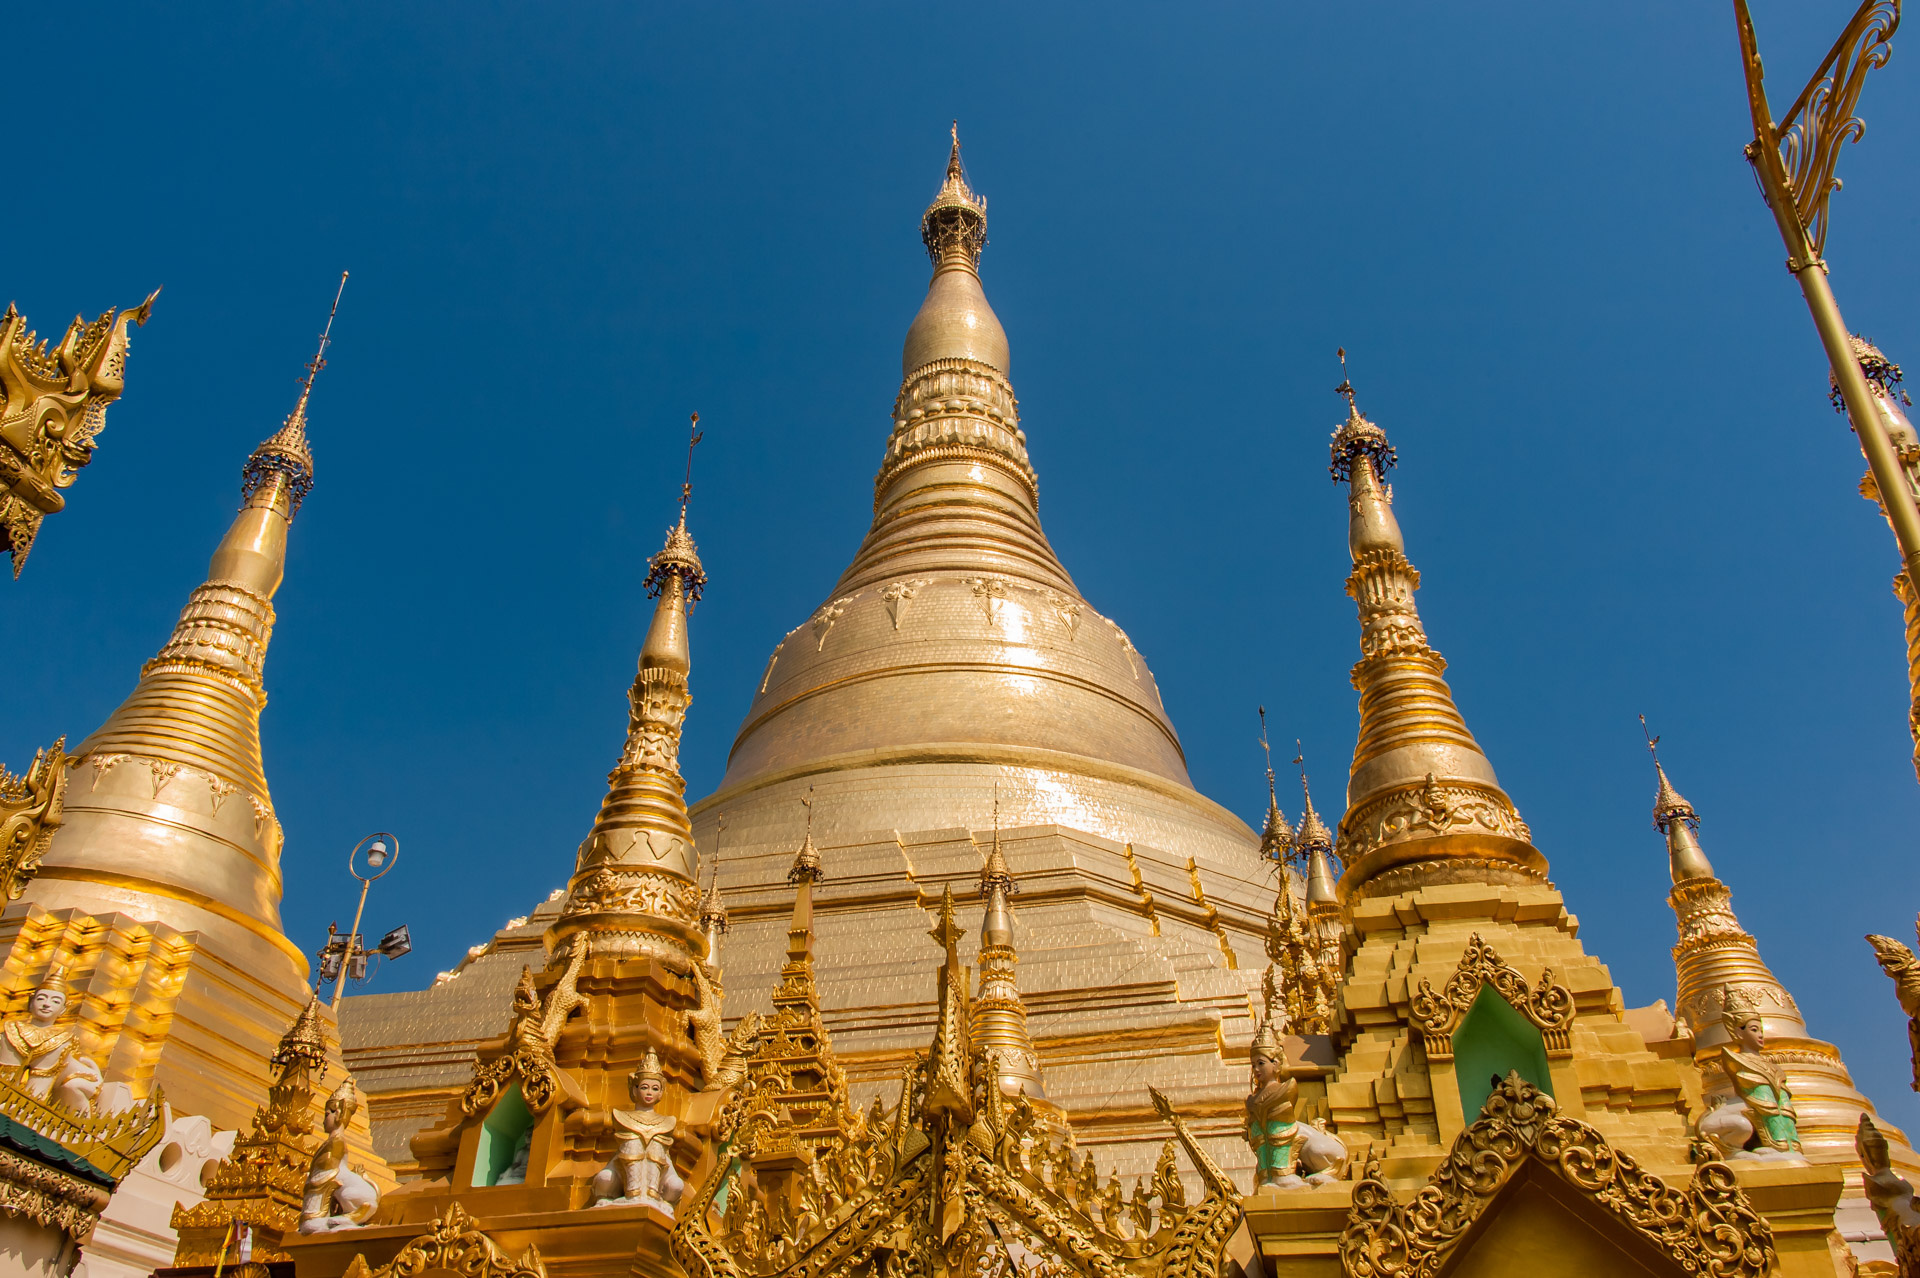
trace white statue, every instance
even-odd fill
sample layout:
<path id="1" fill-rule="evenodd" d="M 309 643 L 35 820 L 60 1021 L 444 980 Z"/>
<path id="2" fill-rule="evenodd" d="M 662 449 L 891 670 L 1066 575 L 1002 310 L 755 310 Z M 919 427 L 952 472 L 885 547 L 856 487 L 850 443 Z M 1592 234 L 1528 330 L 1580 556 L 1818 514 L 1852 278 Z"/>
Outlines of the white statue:
<path id="1" fill-rule="evenodd" d="M 27 1090 L 36 1097 L 53 1100 L 81 1114 L 91 1114 L 102 1083 L 101 1068 L 81 1050 L 73 1032 L 56 1024 L 69 1005 L 62 966 L 51 966 L 29 1003 L 28 1014 L 11 1018 L 0 1027 L 0 1066 L 25 1067 Z"/>
<path id="2" fill-rule="evenodd" d="M 1305 1183 L 1309 1185 L 1322 1185 L 1344 1178 L 1348 1169 L 1349 1152 L 1340 1137 L 1325 1130 L 1325 1119 L 1320 1119 L 1308 1124 L 1302 1124 L 1298 1130 L 1298 1165 L 1305 1174 Z"/>
<path id="3" fill-rule="evenodd" d="M 614 1109 L 612 1118 L 621 1142 L 608 1165 L 595 1175 L 590 1187 L 591 1205 L 642 1203 L 656 1207 L 671 1216 L 686 1185 L 671 1161 L 671 1146 L 678 1119 L 657 1113 L 656 1106 L 664 1094 L 665 1078 L 657 1053 L 649 1046 L 641 1066 L 628 1077 L 635 1110 Z"/>
<path id="4" fill-rule="evenodd" d="M 371 1218 L 379 1203 L 378 1189 L 347 1165 L 345 1131 L 359 1108 L 360 1097 L 350 1076 L 327 1100 L 323 1122 L 325 1136 L 310 1161 L 299 1233 L 309 1234 L 361 1227 Z"/>

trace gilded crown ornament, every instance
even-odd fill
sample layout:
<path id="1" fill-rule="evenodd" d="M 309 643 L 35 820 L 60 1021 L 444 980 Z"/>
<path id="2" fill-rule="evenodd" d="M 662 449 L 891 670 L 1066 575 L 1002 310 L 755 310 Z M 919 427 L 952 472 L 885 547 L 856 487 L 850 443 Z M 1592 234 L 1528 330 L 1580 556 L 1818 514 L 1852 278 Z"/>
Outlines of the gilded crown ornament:
<path id="1" fill-rule="evenodd" d="M 61 490 L 74 484 L 79 470 L 91 462 L 108 408 L 123 392 L 130 325 L 143 326 L 160 291 L 156 289 L 138 307 L 107 311 L 90 323 L 76 316 L 58 345 L 52 349 L 25 326 L 25 319 L 11 303 L 0 317 L 0 544 L 11 556 L 14 578 L 18 578 L 44 518 L 65 508 Z"/>
<path id="2" fill-rule="evenodd" d="M 248 505 L 276 477 L 283 478 L 289 519 L 295 516 L 313 486 L 314 461 L 306 433 L 308 406 L 315 380 L 327 364 L 326 353 L 331 341 L 331 330 L 348 275 L 344 270 L 315 356 L 309 363 L 295 407 L 281 428 L 257 447 L 242 469 L 242 505 Z"/>
<path id="3" fill-rule="evenodd" d="M 786 877 L 788 882 L 795 884 L 816 882 L 823 878 L 822 861 L 811 835 L 814 811 L 813 787 L 809 787 L 806 795 L 799 800 L 806 810 L 805 833 L 802 844 L 797 850 L 792 864 Z"/>
<path id="4" fill-rule="evenodd" d="M 956 119 L 951 128 L 952 145 L 944 182 L 922 218 L 922 238 L 930 258 L 937 263 L 950 252 L 959 252 L 976 265 L 986 242 L 986 199 L 973 193 L 964 176 Z"/>

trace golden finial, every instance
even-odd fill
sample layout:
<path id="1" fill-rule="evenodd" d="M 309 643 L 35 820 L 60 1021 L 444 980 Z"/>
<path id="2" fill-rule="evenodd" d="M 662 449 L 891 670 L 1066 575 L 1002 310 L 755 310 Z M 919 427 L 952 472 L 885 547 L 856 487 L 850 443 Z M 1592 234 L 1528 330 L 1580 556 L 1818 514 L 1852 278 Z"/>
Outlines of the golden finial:
<path id="1" fill-rule="evenodd" d="M 793 865 L 787 877 L 790 883 L 817 882 L 823 877 L 821 859 L 812 839 L 811 832 L 814 810 L 813 787 L 809 786 L 807 794 L 798 801 L 806 808 L 806 833 L 801 848 L 797 851 Z"/>
<path id="2" fill-rule="evenodd" d="M 1698 828 L 1698 817 L 1695 809 L 1671 784 L 1658 757 L 1657 746 L 1661 738 L 1651 733 L 1645 715 L 1641 714 L 1639 718 L 1658 777 L 1658 787 L 1653 816 L 1655 827 L 1665 834 L 1676 818 L 1694 828 Z"/>
<path id="3" fill-rule="evenodd" d="M 242 471 L 242 501 L 244 506 L 275 474 L 285 476 L 290 516 L 295 515 L 312 487 L 314 464 L 305 429 L 307 405 L 318 374 L 327 366 L 326 353 L 331 341 L 331 330 L 349 273 L 344 270 L 314 356 L 307 364 L 295 408 L 278 431 L 260 444 L 249 458 Z"/>
<path id="4" fill-rule="evenodd" d="M 1396 464 L 1396 453 L 1382 429 L 1359 412 L 1354 388 L 1347 370 L 1346 353 L 1342 347 L 1337 349 L 1343 380 L 1334 390 L 1349 403 L 1349 415 L 1332 435 L 1330 472 L 1335 482 L 1350 482 L 1355 458 L 1364 456 L 1372 460 L 1377 477 L 1382 477 Z"/>
<path id="5" fill-rule="evenodd" d="M 702 930 L 717 936 L 726 934 L 729 929 L 728 915 L 717 884 L 718 869 L 725 826 L 726 814 L 722 811 L 717 817 L 714 849 L 710 864 L 709 887 L 702 900 L 699 920 Z"/>
<path id="6" fill-rule="evenodd" d="M 1298 753 L 1293 761 L 1300 771 L 1304 810 L 1294 846 L 1296 854 L 1309 855 L 1313 852 L 1332 853 L 1335 844 L 1334 836 L 1315 809 L 1311 797 L 1308 776 L 1304 766 L 1304 749 L 1298 739 L 1296 745 Z"/>
<path id="7" fill-rule="evenodd" d="M 699 428 L 699 415 L 696 411 L 691 417 L 685 476 L 680 497 L 679 522 L 669 531 L 663 548 L 649 559 L 649 572 L 642 583 L 649 597 L 659 597 L 669 577 L 678 576 L 682 581 L 689 612 L 700 599 L 708 579 L 698 555 L 694 541 L 687 529 L 686 520 L 691 491 L 691 472 L 694 449 L 705 435 Z"/>
<path id="8" fill-rule="evenodd" d="M 965 178 L 955 120 L 950 128 L 951 146 L 945 181 L 922 217 L 923 240 L 931 260 L 938 265 L 949 250 L 961 250 L 970 265 L 977 266 L 980 253 L 986 242 L 986 200 L 973 192 Z"/>
<path id="9" fill-rule="evenodd" d="M 316 991 L 293 1024 L 279 1042 L 271 1058 L 271 1063 L 282 1066 L 298 1062 L 311 1066 L 322 1062 L 325 1057 L 325 1036 L 321 1018 L 319 997 Z"/>
<path id="10" fill-rule="evenodd" d="M 982 869 L 980 885 L 981 895 L 987 895 L 998 885 L 1008 897 L 1018 893 L 1019 887 L 1011 872 L 1000 845 L 998 782 L 993 786 L 993 828 L 991 848 Z"/>
<path id="11" fill-rule="evenodd" d="M 951 882 L 943 886 L 943 894 L 938 921 L 928 935 L 946 950 L 953 966 L 957 971 L 957 944 L 966 931 L 957 924 Z"/>
<path id="12" fill-rule="evenodd" d="M 1269 861 L 1278 864 L 1286 861 L 1294 838 L 1294 832 L 1278 805 L 1275 773 L 1272 764 L 1264 706 L 1258 706 L 1261 729 L 1260 740 L 1266 762 L 1266 776 L 1269 783 L 1269 806 L 1260 846 L 1260 855 Z"/>

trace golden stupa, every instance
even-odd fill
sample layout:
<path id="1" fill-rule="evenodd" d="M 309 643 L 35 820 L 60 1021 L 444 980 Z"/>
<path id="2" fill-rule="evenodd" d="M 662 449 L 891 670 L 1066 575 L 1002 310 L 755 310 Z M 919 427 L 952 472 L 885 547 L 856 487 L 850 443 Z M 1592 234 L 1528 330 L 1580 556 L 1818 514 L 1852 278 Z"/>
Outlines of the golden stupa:
<path id="1" fill-rule="evenodd" d="M 922 1040 L 936 1013 L 934 974 L 915 953 L 928 911 L 947 886 L 974 893 L 991 846 L 1019 885 L 1020 981 L 1051 1098 L 1082 1116 L 1082 1138 L 1128 1175 L 1151 1167 L 1163 1138 L 1140 1085 L 1150 1082 L 1196 1115 L 1193 1130 L 1222 1157 L 1233 1158 L 1242 1069 L 1275 869 L 1244 822 L 1195 790 L 1149 667 L 1121 628 L 1084 601 L 1046 539 L 1011 382 L 1008 339 L 980 284 L 987 204 L 967 185 L 956 135 L 942 184 L 920 223 L 933 278 L 905 339 L 902 383 L 875 487 L 874 523 L 829 597 L 770 654 L 718 789 L 691 807 L 693 845 L 719 852 L 716 889 L 726 902 L 725 981 L 728 1017 L 766 1011 L 787 953 L 786 869 L 803 837 L 811 839 L 824 870 L 813 897 L 824 1016 L 860 1101 L 896 1084 L 900 1060 Z M 398 1168 L 410 1163 L 407 1140 L 465 1084 L 473 1043 L 504 1028 L 504 996 L 561 902 L 552 900 L 495 937 L 451 979 L 425 992 L 348 998 L 341 1011 L 348 1055 L 371 1100 L 378 1148 Z"/>
<path id="2" fill-rule="evenodd" d="M 10 847 L 0 1111 L 33 1117 L 38 1165 L 0 1149 L 0 1205 L 74 1197 L 40 1246 L 62 1248 L 164 1180 L 88 1176 L 84 1152 L 111 1128 L 123 1163 L 150 1147 L 164 1083 L 169 1138 L 190 1120 L 233 1129 L 168 1216 L 174 1278 L 1188 1278 L 1568 1274 L 1849 1276 L 1920 1271 L 1920 1221 L 1907 1180 L 1920 1158 L 1854 1086 L 1840 1055 L 1765 963 L 1696 836 L 1698 817 L 1656 758 L 1654 819 L 1670 854 L 1677 1006 L 1629 1007 L 1548 876 L 1549 863 L 1456 704 L 1415 602 L 1420 583 L 1385 480 L 1397 452 L 1345 382 L 1330 471 L 1345 488 L 1359 647 L 1357 737 L 1339 820 L 1321 818 L 1304 775 L 1298 827 L 1281 810 L 1273 774 L 1260 835 L 1194 789 L 1150 670 L 1120 628 L 1084 602 L 1046 540 L 1009 376 L 1009 343 L 979 281 L 987 211 L 963 173 L 956 132 L 943 183 L 920 223 L 934 276 L 910 331 L 869 533 L 826 601 L 772 650 L 717 791 L 689 806 L 679 760 L 697 653 L 689 615 L 709 582 L 688 524 L 691 477 L 645 583 L 656 602 L 627 695 L 628 737 L 557 890 L 426 990 L 346 999 L 334 1028 L 278 918 L 281 839 L 259 753 L 264 659 L 290 524 L 313 479 L 305 416 L 318 356 L 292 416 L 246 463 L 240 511 L 176 628 L 121 707 L 70 756 L 58 746 L 0 785 Z M 1919 1025 L 1920 962 L 1895 941 L 1873 941 Z M 139 1137 L 105 1105 L 144 1102 Z"/>

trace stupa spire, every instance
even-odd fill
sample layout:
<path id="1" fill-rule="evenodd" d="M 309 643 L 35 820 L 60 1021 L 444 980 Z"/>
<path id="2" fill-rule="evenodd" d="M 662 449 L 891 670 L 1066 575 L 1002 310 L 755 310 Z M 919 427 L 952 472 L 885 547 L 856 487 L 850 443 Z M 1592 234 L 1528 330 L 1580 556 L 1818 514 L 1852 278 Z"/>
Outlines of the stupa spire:
<path id="1" fill-rule="evenodd" d="M 1032 1098 L 1044 1097 L 1039 1061 L 1027 1027 L 1027 1015 L 1016 981 L 1018 957 L 1013 938 L 1010 898 L 1020 890 L 1001 848 L 996 787 L 991 848 L 983 863 L 980 883 L 985 909 L 978 956 L 979 985 L 970 1020 L 971 1046 L 993 1054 L 996 1081 L 1005 1096 L 1023 1093 Z"/>
<path id="2" fill-rule="evenodd" d="M 662 549 L 650 558 L 644 588 L 657 601 L 629 696 L 629 731 L 623 754 L 608 779 L 608 791 L 590 833 L 579 848 L 562 915 L 549 931 L 549 952 L 562 964 L 570 954 L 569 939 L 580 934 L 590 954 L 653 955 L 678 968 L 705 955 L 693 838 L 677 759 L 683 724 L 690 703 L 687 616 L 708 580 L 685 522 L 690 479 L 683 486 L 679 521 L 668 533 Z M 689 449 L 701 438 L 695 414 Z"/>
<path id="3" fill-rule="evenodd" d="M 1657 775 L 1657 789 L 1653 812 L 1654 826 L 1667 837 L 1672 882 L 1677 885 L 1693 879 L 1711 879 L 1714 875 L 1713 868 L 1697 838 L 1698 817 L 1694 808 L 1672 785 L 1657 754 L 1658 737 L 1650 734 L 1645 716 L 1641 715 L 1640 720 Z"/>
<path id="4" fill-rule="evenodd" d="M 717 977 L 720 967 L 720 939 L 729 931 L 729 918 L 724 900 L 718 885 L 718 870 L 721 854 L 721 843 L 725 829 L 725 816 L 723 812 L 716 823 L 714 851 L 710 861 L 708 889 L 701 899 L 699 918 L 699 925 L 706 942 L 708 971 Z"/>
<path id="5" fill-rule="evenodd" d="M 1487 881 L 1545 882 L 1546 863 L 1462 717 L 1442 676 L 1447 663 L 1430 645 L 1413 598 L 1421 578 L 1408 558 L 1384 476 L 1398 458 L 1384 431 L 1360 412 L 1341 349 L 1343 380 L 1336 390 L 1348 403 L 1348 416 L 1331 437 L 1332 478 L 1349 486 L 1351 574 L 1345 587 L 1358 606 L 1362 657 L 1351 673 L 1359 698 L 1360 721 L 1340 839 L 1346 865 L 1339 888 L 1346 897 L 1391 871 L 1380 890 L 1401 890 L 1433 871 L 1458 876 L 1463 870 Z"/>
<path id="6" fill-rule="evenodd" d="M 787 875 L 787 881 L 796 888 L 788 932 L 787 961 L 781 970 L 781 983 L 772 998 L 776 1016 L 818 1018 L 818 996 L 814 969 L 813 885 L 824 877 L 820 855 L 811 837 L 814 803 L 813 792 L 811 788 L 800 801 L 806 808 L 805 834 Z"/>
<path id="7" fill-rule="evenodd" d="M 1266 776 L 1269 786 L 1269 804 L 1260 843 L 1260 855 L 1269 862 L 1281 864 L 1289 860 L 1294 843 L 1295 833 L 1278 803 L 1275 773 L 1273 768 L 1264 707 L 1258 708 L 1261 727 L 1260 741 L 1265 758 Z"/>
<path id="8" fill-rule="evenodd" d="M 1729 996 L 1761 1013 L 1767 1054 L 1781 1064 L 1799 1111 L 1799 1132 L 1807 1156 L 1816 1162 L 1856 1163 L 1854 1136 L 1861 1113 L 1874 1114 L 1872 1102 L 1856 1090 L 1837 1046 L 1812 1037 L 1796 1001 L 1764 961 L 1755 938 L 1743 929 L 1735 914 L 1729 886 L 1715 875 L 1694 834 L 1699 819 L 1695 808 L 1675 790 L 1655 755 L 1657 785 L 1653 824 L 1667 836 L 1673 883 L 1668 899 L 1677 921 L 1677 941 L 1672 951 L 1676 970 L 1676 1015 L 1693 1028 L 1695 1060 L 1706 1065 L 1731 1038 L 1721 1018 Z M 1903 1133 L 1893 1132 L 1903 1165 L 1915 1164 Z M 1650 753 L 1661 737 L 1647 733 Z M 1703 1070 L 1704 1077 L 1714 1078 L 1716 1070 Z"/>
<path id="9" fill-rule="evenodd" d="M 52 908 L 65 898 L 97 910 L 100 887 L 110 889 L 116 907 L 203 936 L 202 946 L 270 984 L 292 1009 L 306 1001 L 307 959 L 284 934 L 280 920 L 282 835 L 264 773 L 259 726 L 265 703 L 264 662 L 274 623 L 273 598 L 283 579 L 288 532 L 299 504 L 312 487 L 312 459 L 304 434 L 307 409 L 318 374 L 325 367 L 338 290 L 317 350 L 307 366 L 295 407 L 280 429 L 254 450 L 242 470 L 241 507 L 211 557 L 205 581 L 192 591 L 169 638 L 145 665 L 131 694 L 74 752 L 75 767 L 63 826 L 55 833 L 40 869 L 39 904 Z M 168 1082 L 178 1104 L 182 1090 Z"/>

